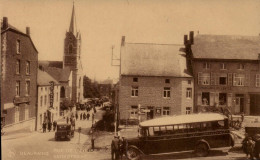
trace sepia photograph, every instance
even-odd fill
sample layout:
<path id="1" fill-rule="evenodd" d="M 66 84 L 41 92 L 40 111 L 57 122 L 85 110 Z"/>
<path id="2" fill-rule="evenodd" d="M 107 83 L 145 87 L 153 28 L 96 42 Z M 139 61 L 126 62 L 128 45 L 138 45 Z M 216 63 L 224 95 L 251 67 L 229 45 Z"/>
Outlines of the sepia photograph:
<path id="1" fill-rule="evenodd" d="M 260 160 L 260 0 L 110 0 L 0 0 L 1 48 L 0 55 L 1 131 L 1 160 L 7 160 L 203 160 Z"/>

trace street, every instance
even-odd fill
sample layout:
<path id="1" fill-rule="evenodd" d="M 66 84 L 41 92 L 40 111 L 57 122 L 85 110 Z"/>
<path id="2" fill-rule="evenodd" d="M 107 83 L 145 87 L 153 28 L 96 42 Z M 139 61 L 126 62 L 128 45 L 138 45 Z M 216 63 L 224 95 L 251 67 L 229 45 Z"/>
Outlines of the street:
<path id="1" fill-rule="evenodd" d="M 100 149 L 94 151 L 90 150 L 91 146 L 91 136 L 88 134 L 90 130 L 92 124 L 92 120 L 77 120 L 76 125 L 76 129 L 81 126 L 82 129 L 80 135 L 76 130 L 74 138 L 71 139 L 71 141 L 55 141 L 54 136 L 55 132 L 53 131 L 45 133 L 39 132 L 34 132 L 30 134 L 25 135 L 21 137 L 13 138 L 2 138 L 2 160 L 45 160 L 66 159 L 75 160 L 79 159 L 102 160 L 111 160 L 110 147 L 109 145 L 113 137 L 113 133 L 108 134 L 104 139 L 103 135 L 99 137 L 98 148 Z M 245 155 L 240 151 L 238 146 L 227 152 L 229 148 L 223 151 L 219 150 L 212 150 L 208 156 L 209 157 L 196 157 L 190 152 L 186 152 L 163 155 L 155 155 L 143 156 L 142 158 L 146 160 L 157 159 L 167 160 L 174 159 L 186 159 L 201 160 L 199 159 L 208 160 L 223 160 L 227 159 L 242 160 L 246 159 Z M 95 116 L 95 120 L 100 119 L 102 115 L 102 111 L 98 110 Z M 136 129 L 130 129 L 130 132 L 123 128 L 121 132 L 123 136 L 124 134 L 132 132 L 136 131 Z M 123 159 L 127 159 L 124 156 Z"/>

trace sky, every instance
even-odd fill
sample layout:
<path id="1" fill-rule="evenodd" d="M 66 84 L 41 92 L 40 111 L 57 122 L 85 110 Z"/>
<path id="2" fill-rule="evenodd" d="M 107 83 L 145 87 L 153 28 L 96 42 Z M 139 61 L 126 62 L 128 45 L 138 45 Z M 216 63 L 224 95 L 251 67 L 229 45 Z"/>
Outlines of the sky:
<path id="1" fill-rule="evenodd" d="M 151 0 L 75 0 L 75 12 L 76 16 L 77 30 L 81 32 L 82 44 L 81 54 L 84 73 L 92 79 L 99 81 L 109 78 L 112 79 L 117 79 L 119 75 L 119 66 L 111 66 L 112 46 L 114 46 L 113 53 L 115 59 L 120 59 L 120 47 L 122 35 L 126 37 L 126 42 L 139 43 L 178 44 L 183 44 L 183 36 L 193 30 L 197 34 L 234 35 L 241 35 L 260 36 L 260 0 Z M 10 24 L 24 32 L 26 27 L 29 26 L 31 31 L 31 37 L 39 53 L 39 60 L 62 60 L 64 51 L 64 42 L 66 31 L 68 31 L 72 12 L 73 0 L 0 0 L 0 19 L 5 16 Z M 113 65 L 119 64 L 117 60 L 113 60 Z"/>

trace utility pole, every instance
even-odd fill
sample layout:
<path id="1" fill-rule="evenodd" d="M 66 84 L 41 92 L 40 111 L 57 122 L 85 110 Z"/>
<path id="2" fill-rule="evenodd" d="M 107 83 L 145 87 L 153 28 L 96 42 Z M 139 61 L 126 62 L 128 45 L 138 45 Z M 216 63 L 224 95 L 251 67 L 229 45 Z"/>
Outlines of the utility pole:
<path id="1" fill-rule="evenodd" d="M 111 66 L 115 66 L 120 67 L 121 64 L 114 64 L 115 61 L 120 61 L 120 58 L 114 58 L 114 52 L 113 54 L 114 50 L 114 45 L 112 45 L 111 49 L 112 49 L 111 64 Z M 114 133 L 116 137 L 117 134 L 117 127 L 118 113 L 118 106 L 114 106 L 115 116 L 115 120 L 114 127 L 115 125 Z M 120 77 L 120 71 L 119 73 L 119 79 Z"/>

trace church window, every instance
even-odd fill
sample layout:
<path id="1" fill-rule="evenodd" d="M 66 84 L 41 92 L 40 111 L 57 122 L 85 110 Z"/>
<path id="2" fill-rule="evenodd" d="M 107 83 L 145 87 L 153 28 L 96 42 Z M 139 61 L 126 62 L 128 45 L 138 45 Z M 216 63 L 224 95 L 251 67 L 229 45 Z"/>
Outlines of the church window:
<path id="1" fill-rule="evenodd" d="M 65 98 L 65 88 L 63 86 L 61 87 L 60 96 L 61 98 Z"/>
<path id="2" fill-rule="evenodd" d="M 72 54 L 73 52 L 73 47 L 71 43 L 69 46 L 69 54 Z"/>

